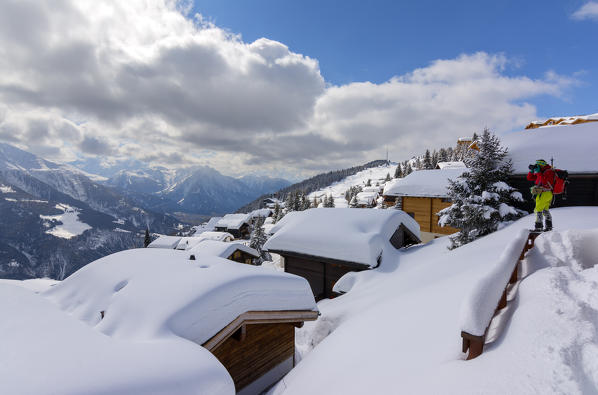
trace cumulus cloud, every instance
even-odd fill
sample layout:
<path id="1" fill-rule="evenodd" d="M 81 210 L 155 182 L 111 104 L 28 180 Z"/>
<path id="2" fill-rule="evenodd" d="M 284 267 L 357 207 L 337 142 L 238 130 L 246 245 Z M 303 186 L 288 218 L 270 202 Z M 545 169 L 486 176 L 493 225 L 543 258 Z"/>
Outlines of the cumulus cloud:
<path id="1" fill-rule="evenodd" d="M 476 53 L 435 62 L 381 84 L 364 82 L 338 86 L 326 85 L 316 60 L 291 51 L 285 44 L 264 38 L 246 44 L 240 37 L 203 21 L 202 17 L 188 15 L 188 3 L 168 0 L 131 0 L 125 1 L 57 0 L 50 4 L 33 0 L 3 0 L 0 22 L 0 140 L 13 142 L 56 160 L 102 156 L 105 162 L 131 158 L 171 166 L 206 163 L 228 174 L 258 170 L 279 174 L 281 170 L 303 174 L 356 164 L 382 157 L 386 145 L 396 159 L 402 159 L 430 147 L 452 145 L 456 138 L 487 126 L 499 131 L 509 130 L 536 118 L 536 109 L 527 101 L 538 95 L 560 95 L 573 81 L 550 71 L 541 79 L 507 75 L 508 59 L 503 55 Z"/>
<path id="2" fill-rule="evenodd" d="M 598 20 L 598 2 L 591 1 L 586 3 L 573 13 L 572 16 L 573 19 L 583 20 L 588 19 L 594 20 Z"/>

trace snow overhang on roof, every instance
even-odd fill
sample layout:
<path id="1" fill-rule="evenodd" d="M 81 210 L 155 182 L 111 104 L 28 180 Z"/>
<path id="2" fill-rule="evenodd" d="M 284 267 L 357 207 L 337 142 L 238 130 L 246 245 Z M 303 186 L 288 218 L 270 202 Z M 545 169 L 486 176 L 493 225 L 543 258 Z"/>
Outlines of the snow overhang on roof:
<path id="1" fill-rule="evenodd" d="M 556 117 L 549 118 L 545 120 L 534 121 L 527 125 L 524 129 L 532 129 L 544 127 L 548 126 L 561 125 L 573 125 L 590 122 L 598 122 L 598 113 L 594 113 L 596 114 L 574 116 Z"/>
<path id="2" fill-rule="evenodd" d="M 247 265 L 208 255 L 198 255 L 196 260 L 189 260 L 190 252 L 162 249 L 134 249 L 119 252 L 90 263 L 44 294 L 71 314 L 103 333 L 121 338 L 151 339 L 159 335 L 168 337 L 174 335 L 202 344 L 243 313 L 253 311 L 317 310 L 311 288 L 306 280 L 298 276 L 257 266 Z M 104 318 L 100 314 L 101 310 L 105 312 Z"/>
<path id="3" fill-rule="evenodd" d="M 444 168 L 446 169 L 424 170 L 414 171 L 407 176 L 387 185 L 384 190 L 384 195 L 391 196 L 433 197 L 448 197 L 448 191 L 449 179 L 454 180 L 463 174 L 468 169 L 464 168 Z"/>
<path id="4" fill-rule="evenodd" d="M 269 251 L 283 251 L 355 263 L 371 267 L 376 267 L 382 251 L 395 249 L 390 243 L 390 239 L 397 229 L 402 224 L 419 239 L 420 235 L 419 226 L 415 220 L 407 214 L 399 210 L 386 210 L 339 208 L 319 208 L 298 212 L 286 221 L 282 227 L 268 240 L 264 246 Z"/>
<path id="5" fill-rule="evenodd" d="M 505 135 L 501 140 L 502 145 L 508 148 L 508 154 L 512 161 L 515 174 L 527 174 L 529 165 L 539 159 L 544 159 L 549 163 L 554 159 L 554 167 L 566 170 L 570 173 L 593 174 L 598 172 L 598 160 L 596 160 L 596 149 L 598 145 L 598 122 L 571 125 L 558 125 L 520 131 Z"/>
<path id="6" fill-rule="evenodd" d="M 438 162 L 436 168 L 439 169 L 459 168 L 466 168 L 466 166 L 464 162 L 460 161 L 454 161 L 452 162 Z"/>

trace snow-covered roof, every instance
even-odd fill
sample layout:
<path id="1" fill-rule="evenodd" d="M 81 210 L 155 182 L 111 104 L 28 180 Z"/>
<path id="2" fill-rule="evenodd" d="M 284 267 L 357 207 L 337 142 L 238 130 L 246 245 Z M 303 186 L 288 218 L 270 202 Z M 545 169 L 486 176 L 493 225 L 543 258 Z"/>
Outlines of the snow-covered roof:
<path id="1" fill-rule="evenodd" d="M 249 218 L 254 219 L 252 218 L 261 217 L 268 217 L 272 214 L 272 210 L 268 208 L 264 208 L 262 209 L 258 209 L 253 211 L 249 213 Z"/>
<path id="2" fill-rule="evenodd" d="M 279 230 L 268 240 L 264 246 L 267 250 L 292 252 L 362 264 L 372 267 L 378 266 L 377 260 L 383 251 L 395 249 L 389 242 L 390 238 L 401 224 L 405 225 L 413 234 L 419 238 L 420 234 L 419 226 L 415 220 L 407 214 L 399 210 L 383 210 L 340 208 L 319 208 L 298 212 L 289 218 Z"/>
<path id="3" fill-rule="evenodd" d="M 527 174 L 529 165 L 539 159 L 544 159 L 549 163 L 554 157 L 554 167 L 567 170 L 571 173 L 598 173 L 598 162 L 596 158 L 596 147 L 598 147 L 598 122 L 593 122 L 566 126 L 561 125 L 525 130 L 508 134 L 501 138 L 501 144 L 508 148 L 508 153 L 513 162 L 513 166 L 515 174 Z"/>
<path id="4" fill-rule="evenodd" d="M 181 394 L 197 393 L 214 394 L 234 394 L 234 383 L 228 372 L 215 356 L 202 347 L 195 346 L 186 340 L 154 331 L 153 341 L 141 341 L 145 337 L 150 336 L 140 321 L 137 332 L 132 326 L 125 339 L 101 324 L 95 328 L 82 322 L 42 296 L 22 287 L 0 284 L 0 316 L 11 318 L 0 321 L 0 336 L 2 340 L 0 394 L 143 394 L 158 393 Z M 89 297 L 89 299 L 77 299 L 82 302 L 80 308 L 74 308 L 75 301 L 71 300 L 75 316 L 80 316 L 85 309 L 90 317 L 100 317 L 97 307 L 108 312 L 105 321 L 119 318 L 123 313 L 123 303 L 114 286 L 120 281 L 106 273 L 99 273 L 100 278 L 86 278 L 86 282 L 68 283 L 52 298 L 61 302 L 68 299 L 63 292 L 74 291 L 76 295 Z M 149 313 L 150 304 L 159 307 L 161 300 L 169 294 L 161 294 L 147 303 L 148 307 L 144 313 Z M 106 301 L 100 306 L 87 303 L 95 297 L 103 297 Z M 141 307 L 129 296 L 127 309 Z M 109 307 L 110 294 L 114 294 L 117 304 Z M 116 270 L 116 275 L 123 272 L 117 267 L 111 266 L 109 270 Z M 58 283 L 52 290 L 63 285 Z M 127 267 L 129 262 L 121 262 Z M 158 251 L 145 251 L 151 254 Z M 110 284 L 110 279 L 117 281 Z"/>
<path id="5" fill-rule="evenodd" d="M 403 178 L 398 179 L 394 182 L 387 184 L 384 190 L 384 195 L 395 196 L 432 197 L 444 197 L 448 196 L 448 192 L 447 188 L 449 184 L 448 179 L 454 180 L 466 171 L 466 168 L 445 168 L 447 169 L 421 170 L 415 171 Z"/>
<path id="6" fill-rule="evenodd" d="M 450 161 L 448 162 L 438 162 L 436 168 L 439 169 L 458 168 L 466 168 L 466 166 L 464 162 L 460 161 Z"/>
<path id="7" fill-rule="evenodd" d="M 189 253 L 194 254 L 217 256 L 225 259 L 232 255 L 236 250 L 240 250 L 257 258 L 259 257 L 259 253 L 254 249 L 247 246 L 241 243 L 235 242 L 226 242 L 210 240 L 204 240 L 188 250 Z"/>
<path id="8" fill-rule="evenodd" d="M 175 249 L 183 237 L 180 236 L 169 236 L 161 235 L 155 240 L 151 242 L 148 246 L 148 248 Z"/>
<path id="9" fill-rule="evenodd" d="M 204 232 L 209 231 L 213 231 L 217 223 L 222 217 L 212 217 L 208 222 L 192 227 L 194 231 L 194 236 L 197 236 Z"/>
<path id="10" fill-rule="evenodd" d="M 370 205 L 374 203 L 378 197 L 378 193 L 376 192 L 371 192 L 367 191 L 369 192 L 359 192 L 355 197 L 357 204 L 362 205 Z"/>
<path id="11" fill-rule="evenodd" d="M 367 187 L 363 187 L 362 189 L 362 192 L 377 192 L 381 189 L 380 188 L 379 186 L 371 186 Z"/>
<path id="12" fill-rule="evenodd" d="M 525 129 L 530 129 L 549 126 L 558 125 L 569 125 L 578 124 L 586 122 L 594 122 L 598 121 L 598 113 L 593 114 L 585 115 L 570 116 L 558 117 L 554 117 L 543 120 L 534 121 L 527 125 Z"/>
<path id="13" fill-rule="evenodd" d="M 248 223 L 251 218 L 250 214 L 227 214 L 217 222 L 216 227 L 223 227 L 227 229 L 240 229 L 242 225 Z"/>
<path id="14" fill-rule="evenodd" d="M 227 241 L 231 241 L 235 238 L 234 237 L 233 235 L 227 232 L 207 231 L 198 236 L 198 238 L 203 241 L 204 240 Z"/>
<path id="15" fill-rule="evenodd" d="M 152 339 L 158 337 L 169 337 L 175 335 L 202 344 L 239 316 L 248 311 L 317 310 L 311 289 L 307 281 L 300 277 L 240 263 L 213 256 L 198 254 L 195 260 L 189 260 L 189 251 L 134 249 L 119 252 L 90 263 L 45 293 L 47 297 L 54 301 L 63 309 L 103 333 L 118 338 Z M 100 311 L 105 311 L 105 316 L 101 320 Z"/>

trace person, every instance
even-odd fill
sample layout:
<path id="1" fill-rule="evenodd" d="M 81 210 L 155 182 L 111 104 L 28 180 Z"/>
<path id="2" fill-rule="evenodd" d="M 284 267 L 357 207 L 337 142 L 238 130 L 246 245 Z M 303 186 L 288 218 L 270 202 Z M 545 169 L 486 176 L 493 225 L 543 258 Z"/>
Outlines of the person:
<path id="1" fill-rule="evenodd" d="M 538 159 L 535 164 L 530 164 L 529 167 L 530 170 L 527 176 L 527 179 L 534 182 L 534 186 L 531 188 L 532 196 L 535 196 L 536 205 L 534 211 L 536 214 L 535 227 L 534 231 L 548 231 L 552 230 L 552 218 L 549 210 L 553 197 L 553 191 L 555 180 L 555 173 L 551 166 L 543 159 Z M 543 224 L 544 219 L 544 228 L 542 228 Z"/>

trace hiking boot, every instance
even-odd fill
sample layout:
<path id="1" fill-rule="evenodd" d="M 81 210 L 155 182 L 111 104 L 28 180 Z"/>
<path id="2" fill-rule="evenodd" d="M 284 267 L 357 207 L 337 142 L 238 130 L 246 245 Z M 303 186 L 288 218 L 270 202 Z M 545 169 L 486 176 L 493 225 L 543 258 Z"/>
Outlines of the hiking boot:
<path id="1" fill-rule="evenodd" d="M 542 232 L 541 231 L 543 230 L 542 223 L 540 222 L 536 222 L 535 225 L 534 231 Z"/>
<path id="2" fill-rule="evenodd" d="M 546 220 L 545 223 L 544 231 L 551 231 L 552 229 L 552 221 L 550 220 Z"/>

